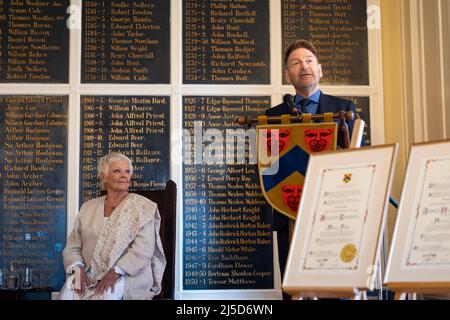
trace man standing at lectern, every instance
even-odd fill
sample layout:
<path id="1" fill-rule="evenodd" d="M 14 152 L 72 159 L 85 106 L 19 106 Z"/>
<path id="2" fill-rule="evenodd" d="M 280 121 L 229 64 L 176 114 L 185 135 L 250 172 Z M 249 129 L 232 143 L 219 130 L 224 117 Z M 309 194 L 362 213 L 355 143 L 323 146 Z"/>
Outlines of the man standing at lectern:
<path id="1" fill-rule="evenodd" d="M 321 65 L 319 62 L 316 49 L 312 43 L 306 40 L 297 40 L 288 47 L 285 53 L 284 61 L 285 65 L 284 76 L 288 83 L 292 85 L 295 89 L 296 94 L 293 98 L 288 96 L 283 103 L 266 110 L 265 114 L 268 116 L 279 116 L 285 114 L 299 113 L 322 114 L 328 112 L 351 111 L 355 112 L 355 106 L 352 101 L 324 94 L 319 87 L 319 82 L 323 75 Z M 289 248 L 289 218 L 280 213 L 275 211 L 273 218 L 273 230 L 277 232 L 278 236 L 280 265 L 282 277 L 283 276 Z M 352 134 L 354 121 L 349 121 L 348 124 L 350 136 Z"/>

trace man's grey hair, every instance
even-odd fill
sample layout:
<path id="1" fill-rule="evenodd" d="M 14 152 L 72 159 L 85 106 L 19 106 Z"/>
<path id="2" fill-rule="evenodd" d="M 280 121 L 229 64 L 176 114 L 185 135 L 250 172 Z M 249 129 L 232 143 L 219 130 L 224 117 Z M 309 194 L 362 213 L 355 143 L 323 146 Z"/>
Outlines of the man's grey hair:
<path id="1" fill-rule="evenodd" d="M 105 187 L 102 177 L 102 176 L 106 176 L 108 172 L 110 167 L 114 162 L 121 161 L 121 160 L 127 162 L 130 168 L 130 174 L 134 173 L 133 172 L 133 167 L 131 159 L 124 155 L 125 154 L 117 153 L 111 153 L 109 154 L 104 156 L 99 160 L 97 168 L 97 176 L 99 180 L 101 189 L 104 189 Z"/>

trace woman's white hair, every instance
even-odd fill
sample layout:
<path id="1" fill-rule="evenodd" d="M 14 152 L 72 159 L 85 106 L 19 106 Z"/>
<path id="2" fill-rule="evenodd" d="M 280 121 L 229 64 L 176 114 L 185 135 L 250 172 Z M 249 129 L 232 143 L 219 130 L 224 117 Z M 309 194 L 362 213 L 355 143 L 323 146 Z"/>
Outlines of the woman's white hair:
<path id="1" fill-rule="evenodd" d="M 99 160 L 97 168 L 97 174 L 100 184 L 101 189 L 104 189 L 105 187 L 102 177 L 107 175 L 108 172 L 110 167 L 114 162 L 121 161 L 126 161 L 130 168 L 130 174 L 133 174 L 133 167 L 131 159 L 124 155 L 125 154 L 117 153 L 111 153 L 109 154 L 104 156 Z"/>

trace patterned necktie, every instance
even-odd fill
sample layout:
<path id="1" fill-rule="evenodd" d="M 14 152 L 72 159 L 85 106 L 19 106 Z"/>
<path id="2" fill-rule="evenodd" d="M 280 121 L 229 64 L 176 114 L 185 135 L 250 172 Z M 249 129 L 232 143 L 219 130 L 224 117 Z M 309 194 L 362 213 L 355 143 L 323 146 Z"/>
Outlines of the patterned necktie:
<path id="1" fill-rule="evenodd" d="M 304 113 L 308 113 L 307 110 L 307 108 L 306 107 L 311 100 L 307 99 L 304 99 L 300 101 L 301 107 L 301 112 Z"/>

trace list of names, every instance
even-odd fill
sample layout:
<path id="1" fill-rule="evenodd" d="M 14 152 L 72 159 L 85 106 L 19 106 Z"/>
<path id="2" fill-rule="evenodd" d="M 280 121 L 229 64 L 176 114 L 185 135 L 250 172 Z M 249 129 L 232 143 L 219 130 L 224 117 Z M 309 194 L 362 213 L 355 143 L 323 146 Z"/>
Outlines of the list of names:
<path id="1" fill-rule="evenodd" d="M 170 176 L 170 124 L 169 97 L 165 96 L 81 96 L 81 125 L 80 194 L 80 204 L 101 194 L 97 177 L 97 164 L 100 157 L 111 152 L 119 152 L 124 154 L 132 160 L 134 170 L 130 190 L 141 190 L 164 189 L 166 183 Z"/>
<path id="2" fill-rule="evenodd" d="M 1 185 L 0 190 L 0 266 L 13 266 L 17 271 L 27 267 L 33 267 L 33 285 L 37 287 L 51 287 L 58 288 L 65 279 L 65 273 L 62 264 L 61 253 L 65 245 L 66 238 L 67 138 L 67 112 L 68 98 L 61 96 L 0 96 L 0 135 L 2 159 L 0 166 Z"/>
<path id="3" fill-rule="evenodd" d="M 324 75 L 321 81 L 323 84 L 340 85 L 369 85 L 368 50 L 366 1 L 356 0 L 282 0 L 282 42 L 284 50 L 297 39 L 305 39 L 311 41 L 316 47 Z"/>
<path id="4" fill-rule="evenodd" d="M 270 84 L 270 57 L 269 0 L 237 0 L 233 1 L 221 0 L 183 0 L 183 83 L 190 84 L 206 84 L 210 83 L 227 84 Z"/>
<path id="5" fill-rule="evenodd" d="M 270 97 L 215 97 L 185 96 L 183 100 L 184 116 L 184 158 L 183 173 L 184 183 L 183 196 L 184 201 L 183 268 L 183 289 L 188 290 L 213 289 L 268 289 L 273 287 L 272 218 L 270 209 L 261 193 L 255 160 L 251 155 L 255 155 L 255 146 L 250 141 L 255 139 L 255 130 L 238 126 L 234 121 L 237 116 L 253 116 L 262 114 L 270 105 Z"/>
<path id="6" fill-rule="evenodd" d="M 143 1 L 106 1 L 88 0 L 83 2 L 82 55 L 82 82 L 87 83 L 103 82 L 110 83 L 170 83 L 170 1 L 147 0 Z"/>
<path id="7" fill-rule="evenodd" d="M 69 30 L 66 25 L 68 15 L 66 11 L 70 4 L 70 0 L 53 1 L 29 0 L 14 0 L 8 1 L 0 0 L 0 82 L 23 82 L 64 83 L 68 82 L 69 46 Z"/>

